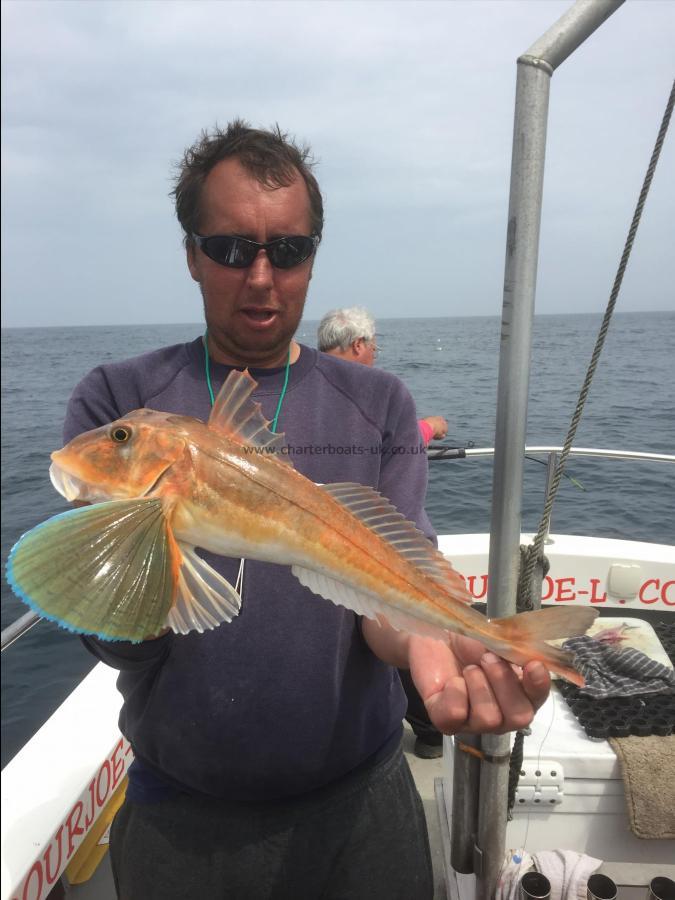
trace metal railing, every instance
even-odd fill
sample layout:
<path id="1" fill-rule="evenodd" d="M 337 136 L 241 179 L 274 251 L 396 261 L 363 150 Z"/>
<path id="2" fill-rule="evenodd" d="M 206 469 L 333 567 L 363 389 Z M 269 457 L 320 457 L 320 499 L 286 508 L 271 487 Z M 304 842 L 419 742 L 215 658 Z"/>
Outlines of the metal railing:
<path id="1" fill-rule="evenodd" d="M 35 611 L 29 611 L 15 621 L 6 628 L 2 630 L 1 637 L 1 652 L 6 649 L 36 624 L 41 618 Z"/>
<path id="2" fill-rule="evenodd" d="M 569 455 L 614 459 L 638 460 L 656 462 L 675 462 L 675 455 L 637 451 L 621 451 L 605 449 L 585 448 L 572 448 Z M 476 457 L 489 457 L 494 455 L 495 448 L 491 447 L 479 448 L 472 447 L 460 448 L 447 448 L 437 444 L 428 446 L 428 460 L 465 458 Z M 563 448 L 552 446 L 527 446 L 525 450 L 526 455 L 548 455 L 561 452 Z"/>

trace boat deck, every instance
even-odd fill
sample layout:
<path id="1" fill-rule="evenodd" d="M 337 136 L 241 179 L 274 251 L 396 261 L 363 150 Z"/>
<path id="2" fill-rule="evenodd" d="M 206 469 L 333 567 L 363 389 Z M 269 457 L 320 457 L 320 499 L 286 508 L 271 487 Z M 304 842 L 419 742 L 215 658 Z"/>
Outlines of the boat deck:
<path id="1" fill-rule="evenodd" d="M 436 781 L 442 779 L 443 769 L 443 759 L 419 759 L 413 752 L 415 737 L 409 726 L 405 722 L 403 749 L 424 805 L 430 844 L 434 877 L 434 900 L 449 900 L 446 888 L 445 871 L 446 859 L 435 789 Z"/>

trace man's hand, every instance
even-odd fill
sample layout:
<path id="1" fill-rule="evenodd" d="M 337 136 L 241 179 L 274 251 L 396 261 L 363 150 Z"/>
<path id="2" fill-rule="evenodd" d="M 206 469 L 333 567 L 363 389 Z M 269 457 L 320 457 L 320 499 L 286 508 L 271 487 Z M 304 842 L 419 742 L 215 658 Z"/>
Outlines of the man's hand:
<path id="1" fill-rule="evenodd" d="M 383 618 L 378 622 L 364 618 L 362 622 L 363 636 L 373 652 L 383 661 L 399 668 L 409 668 L 415 685 L 436 728 L 446 734 L 463 733 L 504 733 L 526 727 L 532 720 L 537 709 L 546 701 L 550 688 L 550 676 L 544 666 L 536 661 L 529 662 L 522 670 L 497 657 L 477 641 L 451 633 L 448 643 L 395 630 Z"/>
<path id="2" fill-rule="evenodd" d="M 442 416 L 430 416 L 423 419 L 432 429 L 432 435 L 433 439 L 442 439 L 446 437 L 448 430 L 448 423 Z"/>
<path id="3" fill-rule="evenodd" d="M 449 646 L 433 639 L 410 635 L 408 647 L 409 663 L 412 678 L 435 727 L 444 734 L 465 733 L 504 733 L 528 726 L 537 710 L 546 701 L 550 688 L 550 677 L 544 666 L 538 661 L 529 662 L 522 670 L 497 657 L 477 641 L 451 633 Z"/>

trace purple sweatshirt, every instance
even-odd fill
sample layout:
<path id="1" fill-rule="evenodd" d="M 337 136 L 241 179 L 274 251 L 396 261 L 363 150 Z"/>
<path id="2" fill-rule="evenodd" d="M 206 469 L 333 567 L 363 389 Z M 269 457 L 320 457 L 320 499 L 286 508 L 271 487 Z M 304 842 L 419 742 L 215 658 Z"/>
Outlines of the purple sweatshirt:
<path id="1" fill-rule="evenodd" d="M 162 782 L 192 792 L 235 801 L 262 802 L 295 797 L 326 785 L 381 756 L 399 739 L 406 701 L 396 670 L 378 660 L 363 640 L 357 615 L 303 588 L 286 566 L 246 561 L 240 616 L 206 634 L 173 635 L 137 644 L 84 639 L 98 658 L 121 671 L 117 685 L 124 698 L 119 727 L 129 740 L 142 770 Z M 377 369 L 351 364 L 303 346 L 298 361 L 293 365 L 277 428 L 285 433 L 291 461 L 301 473 L 319 483 L 354 481 L 375 487 L 430 537 L 434 536 L 423 507 L 427 483 L 427 465 L 412 398 L 398 378 Z M 194 416 L 205 421 L 210 413 L 202 340 L 196 340 L 93 369 L 74 390 L 68 407 L 64 431 L 65 441 L 142 407 Z M 274 417 L 283 383 L 284 368 L 249 370 L 260 385 L 254 396 L 268 420 Z M 204 553 L 208 561 L 234 585 L 240 561 Z M 213 391 L 217 392 L 231 367 L 211 363 Z"/>

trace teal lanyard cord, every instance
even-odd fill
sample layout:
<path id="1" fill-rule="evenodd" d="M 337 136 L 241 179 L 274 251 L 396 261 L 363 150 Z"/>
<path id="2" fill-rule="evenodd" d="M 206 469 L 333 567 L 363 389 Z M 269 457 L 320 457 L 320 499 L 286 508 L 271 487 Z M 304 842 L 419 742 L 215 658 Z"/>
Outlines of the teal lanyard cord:
<path id="1" fill-rule="evenodd" d="M 290 367 L 291 348 L 289 344 L 289 350 L 285 370 L 284 383 L 280 395 L 275 415 L 272 424 L 272 431 L 276 433 L 278 420 L 281 410 L 282 405 L 287 389 L 289 379 Z"/>
<path id="2" fill-rule="evenodd" d="M 289 380 L 290 369 L 291 349 L 289 344 L 289 349 L 288 356 L 285 368 L 285 376 L 276 411 L 272 424 L 272 431 L 276 432 L 278 421 Z M 215 398 L 211 380 L 210 365 L 210 360 L 208 350 L 207 339 L 208 331 L 205 331 L 203 338 L 205 365 L 205 376 L 210 398 L 211 406 L 215 404 Z"/>
<path id="3" fill-rule="evenodd" d="M 204 334 L 203 339 L 205 366 L 205 376 L 210 398 L 210 401 L 212 408 L 215 403 L 215 399 L 211 381 L 210 368 L 210 362 L 207 344 L 207 330 Z"/>

